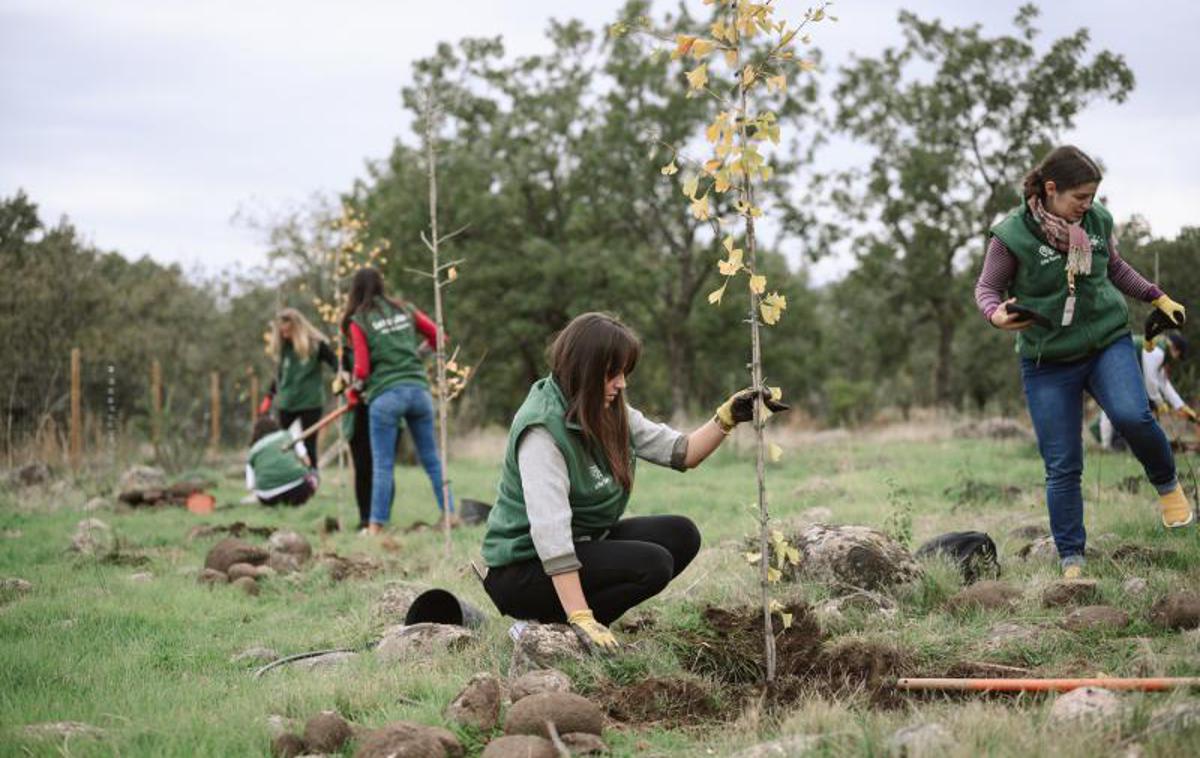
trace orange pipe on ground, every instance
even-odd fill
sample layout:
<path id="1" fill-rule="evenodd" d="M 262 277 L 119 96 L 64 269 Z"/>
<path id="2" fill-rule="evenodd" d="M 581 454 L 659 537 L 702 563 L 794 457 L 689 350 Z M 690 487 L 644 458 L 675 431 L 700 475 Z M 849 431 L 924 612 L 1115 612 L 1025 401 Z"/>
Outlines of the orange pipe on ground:
<path id="1" fill-rule="evenodd" d="M 903 690 L 926 691 L 934 690 L 949 691 L 1003 692 L 1064 692 L 1083 687 L 1096 687 L 1114 690 L 1163 691 L 1177 688 L 1200 687 L 1200 677 L 1167 677 L 1139 678 L 1098 677 L 1094 678 L 1049 678 L 1045 679 L 1025 678 L 902 678 L 897 680 L 897 687 Z"/>

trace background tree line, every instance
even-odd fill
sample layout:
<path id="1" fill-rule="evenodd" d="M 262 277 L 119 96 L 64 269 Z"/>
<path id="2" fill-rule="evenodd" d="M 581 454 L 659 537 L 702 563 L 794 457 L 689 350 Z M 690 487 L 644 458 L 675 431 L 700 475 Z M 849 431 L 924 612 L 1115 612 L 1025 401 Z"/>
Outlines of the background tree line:
<path id="1" fill-rule="evenodd" d="M 531 382 L 544 372 L 543 349 L 550 336 L 581 310 L 616 311 L 642 335 L 648 346 L 630 393 L 634 402 L 658 414 L 681 416 L 701 411 L 745 381 L 746 348 L 724 314 L 700 304 L 717 281 L 718 238 L 710 227 L 679 209 L 679 177 L 663 175 L 672 150 L 713 119 L 711 98 L 686 98 L 680 61 L 645 55 L 635 41 L 568 21 L 550 23 L 547 54 L 512 57 L 498 38 L 446 42 L 417 64 L 401 95 L 414 125 L 339 198 L 368 221 L 369 242 L 389 243 L 385 274 L 395 290 L 426 310 L 433 296 L 424 281 L 405 270 L 428 264 L 418 235 L 427 225 L 421 93 L 434 94 L 446 118 L 437 144 L 443 229 L 463 228 L 452 253 L 469 261 L 449 292 L 448 331 L 468 362 L 486 356 L 459 412 L 471 423 L 505 423 Z M 1134 87 L 1134 75 L 1116 52 L 1089 52 L 1086 29 L 1052 41 L 1040 39 L 1034 6 L 1024 6 L 1007 34 L 987 35 L 977 26 L 955 28 L 901 13 L 902 44 L 823 75 L 790 81 L 780 116 L 796 139 L 776 152 L 766 200 L 778 221 L 764 245 L 771 280 L 789 299 L 789 324 L 766 335 L 771 384 L 782 384 L 811 415 L 830 423 L 861 423 L 883 407 L 939 406 L 1012 411 L 1021 406 L 1011 337 L 988 327 L 974 309 L 972 292 L 990 225 L 1017 202 L 1021 175 L 1096 100 L 1122 101 Z M 317 252 L 336 209 L 317 204 L 273 224 L 269 252 L 277 274 L 193 282 L 178 268 L 101 252 L 82 242 L 67 222 L 46 228 L 31 200 L 19 194 L 0 206 L 0 270 L 7 285 L 0 294 L 0 386 L 9 394 L 9 415 L 61 410 L 65 355 L 75 345 L 97 359 L 137 367 L 158 356 L 180 411 L 195 417 L 213 368 L 270 375 L 260 336 L 275 306 L 286 303 L 313 312 L 313 295 L 331 293 L 330 275 Z M 1200 283 L 1191 261 L 1200 250 L 1200 228 L 1186 228 L 1174 240 L 1154 239 L 1134 208 L 1118 208 L 1121 252 L 1145 275 L 1155 276 L 1185 299 Z M 816 158 L 831 133 L 867 146 L 871 158 L 861 169 L 820 174 Z M 819 288 L 810 284 L 803 263 L 840 252 L 852 257 L 844 278 Z M 680 9 L 665 17 L 668 27 L 695 34 L 708 24 Z M 119 393 L 126 419 L 144 410 L 132 385 Z M 651 13 L 648 2 L 627 3 L 616 21 Z M 746 309 L 745 293 L 729 293 L 721 309 Z M 1186 392 L 1195 389 L 1195 372 L 1186 368 L 1178 382 Z M 37 408 L 15 408 L 17 398 L 41 397 Z M 1138 329 L 1147 308 L 1134 306 L 1131 318 Z M 801 250 L 804 260 L 787 260 L 784 250 Z"/>

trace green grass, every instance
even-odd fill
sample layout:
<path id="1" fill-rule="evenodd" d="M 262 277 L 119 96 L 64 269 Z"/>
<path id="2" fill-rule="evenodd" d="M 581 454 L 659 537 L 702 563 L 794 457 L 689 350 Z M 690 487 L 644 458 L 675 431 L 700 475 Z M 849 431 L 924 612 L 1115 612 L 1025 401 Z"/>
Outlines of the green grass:
<path id="1" fill-rule="evenodd" d="M 102 489 L 99 483 L 0 492 L 0 577 L 21 577 L 35 584 L 28 596 L 0 598 L 0 755 L 263 755 L 268 749 L 267 715 L 304 717 L 329 707 L 368 727 L 402 719 L 439 724 L 441 709 L 476 670 L 506 674 L 510 651 L 506 628 L 466 565 L 478 552 L 481 528 L 457 530 L 445 559 L 440 532 L 399 535 L 395 552 L 346 531 L 321 540 L 316 527 L 327 514 L 356 522 L 349 482 L 330 472 L 317 499 L 300 510 L 238 505 L 240 482 L 220 475 L 217 514 L 201 518 L 176 508 L 83 514 L 81 504 Z M 917 671 L 934 674 L 961 660 L 1029 667 L 1040 675 L 1200 675 L 1200 635 L 1162 631 L 1148 624 L 1145 611 L 1165 590 L 1200 586 L 1200 541 L 1195 530 L 1166 534 L 1158 527 L 1150 487 L 1133 496 L 1117 484 L 1140 470 L 1131 457 L 1089 453 L 1085 484 L 1090 545 L 1104 549 L 1126 541 L 1171 549 L 1177 556 L 1151 565 L 1093 560 L 1087 572 L 1099 580 L 1104 601 L 1128 611 L 1135 621 L 1121 633 L 1078 635 L 1052 629 L 1031 639 L 988 648 L 984 642 L 995 623 L 1053 624 L 1063 613 L 1040 607 L 1040 589 L 1058 574 L 1052 561 L 1021 561 L 1013 555 L 1023 542 L 1007 537 L 1013 526 L 1045 522 L 1040 460 L 1031 444 L 946 439 L 914 440 L 839 435 L 789 446 L 787 457 L 768 472 L 773 514 L 783 525 L 809 507 L 829 508 L 835 521 L 910 532 L 913 546 L 943 531 L 974 529 L 990 532 L 1000 546 L 1005 579 L 1025 591 L 1016 612 L 949 614 L 942 605 L 961 585 L 954 569 L 931 564 L 924 579 L 894 593 L 901 609 L 894 618 L 854 613 L 826 629 L 832 637 L 883 642 L 901 648 Z M 783 713 L 764 714 L 719 690 L 715 694 L 728 719 L 706 727 L 613 728 L 604 735 L 617 755 L 718 755 L 783 734 L 819 734 L 818 755 L 886 754 L 889 735 L 904 725 L 938 720 L 959 742 L 952 754 L 1090 756 L 1114 753 L 1128 740 L 1141 743 L 1149 755 L 1194 755 L 1200 729 L 1148 737 L 1141 734 L 1152 708 L 1197 695 L 1128 695 L 1129 715 L 1104 726 L 1065 728 L 1047 724 L 1048 698 L 911 700 L 902 708 L 878 709 L 863 696 L 806 699 Z M 752 604 L 757 580 L 741 556 L 743 538 L 754 530 L 752 468 L 744 441 L 741 450 L 723 450 L 701 469 L 683 474 L 641 465 L 629 515 L 680 513 L 697 520 L 706 544 L 699 558 L 660 596 L 629 615 L 656 621 L 619 661 L 590 660 L 568 668 L 579 687 L 599 693 L 652 676 L 682 676 L 678 639 L 698 631 L 704 604 Z M 491 614 L 476 643 L 459 653 L 383 666 L 368 655 L 343 668 L 320 674 L 280 670 L 258 680 L 229 657 L 251 645 L 265 645 L 285 654 L 327 647 L 362 647 L 380 632 L 369 608 L 389 581 L 403 578 L 451 589 Z M 388 568 L 376 578 L 333 583 L 325 568 L 266 581 L 258 598 L 194 581 L 212 539 L 185 540 L 193 525 L 236 521 L 298 529 L 321 551 L 372 555 Z M 66 553 L 76 522 L 93 514 L 111 524 L 127 552 L 146 556 L 145 566 L 113 565 Z M 436 517 L 428 484 L 419 469 L 399 468 L 395 525 Z M 450 466 L 457 495 L 491 501 L 497 466 L 489 460 L 463 460 Z M 24 724 L 60 720 L 84 721 L 107 730 L 101 740 L 35 741 L 20 735 Z M 820 601 L 830 594 L 820 583 L 781 584 L 778 594 Z M 1150 582 L 1147 593 L 1126 597 L 1120 584 L 1134 574 Z M 138 570 L 154 573 L 148 584 L 129 580 Z M 478 735 L 465 735 L 474 755 L 482 746 Z"/>

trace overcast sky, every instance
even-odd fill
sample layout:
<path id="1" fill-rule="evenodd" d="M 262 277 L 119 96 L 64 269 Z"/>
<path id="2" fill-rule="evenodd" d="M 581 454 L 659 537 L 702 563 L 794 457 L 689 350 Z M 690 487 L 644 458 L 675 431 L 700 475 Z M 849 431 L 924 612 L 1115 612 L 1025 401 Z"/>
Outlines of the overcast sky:
<path id="1" fill-rule="evenodd" d="M 546 50 L 543 34 L 548 18 L 580 18 L 595 29 L 613 21 L 621 3 L 616 0 L 452 0 L 435 3 L 410 0 L 191 0 L 0 0 L 0 198 L 24 188 L 50 221 L 65 213 L 90 240 L 102 248 L 215 270 L 237 262 L 249 266 L 264 262 L 260 235 L 231 219 L 240 208 L 260 217 L 303 202 L 315 192 L 335 196 L 363 174 L 364 161 L 385 156 L 395 135 L 409 136 L 398 93 L 414 59 L 430 54 L 439 41 L 500 33 L 514 55 Z M 1042 34 L 1059 37 L 1084 24 L 1093 31 L 1093 50 L 1105 47 L 1125 55 L 1138 86 L 1124 106 L 1094 105 L 1067 138 L 1104 160 L 1107 169 L 1104 191 L 1118 220 L 1134 212 L 1147 216 L 1156 235 L 1174 236 L 1182 225 L 1200 225 L 1200 89 L 1193 52 L 1200 25 L 1200 2 L 1161 0 L 1132 4 L 1124 0 L 1057 0 L 1043 3 Z M 830 70 L 853 54 L 870 55 L 900 41 L 896 18 L 901 7 L 957 25 L 979 21 L 988 31 L 1006 32 L 1018 2 L 946 0 L 845 0 L 833 7 L 842 22 L 814 29 Z M 796 18 L 809 3 L 778 0 L 783 18 Z M 813 273 L 826 280 L 838 267 L 828 264 Z"/>

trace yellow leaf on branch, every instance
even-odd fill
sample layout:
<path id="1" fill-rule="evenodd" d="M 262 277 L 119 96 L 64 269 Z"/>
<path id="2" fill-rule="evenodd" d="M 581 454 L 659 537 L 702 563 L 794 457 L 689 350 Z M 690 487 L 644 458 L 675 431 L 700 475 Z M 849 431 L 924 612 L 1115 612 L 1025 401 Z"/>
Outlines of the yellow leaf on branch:
<path id="1" fill-rule="evenodd" d="M 723 260 L 718 263 L 718 268 L 720 273 L 727 277 L 736 275 L 743 267 L 743 250 L 739 249 L 735 249 L 730 251 L 728 260 Z"/>
<path id="2" fill-rule="evenodd" d="M 772 442 L 768 447 L 768 457 L 771 463 L 775 463 L 779 462 L 783 455 L 783 448 L 777 444 Z"/>
<path id="3" fill-rule="evenodd" d="M 670 163 L 664 166 L 660 170 L 661 174 L 666 176 L 670 176 L 678 173 L 678 168 L 676 164 L 674 158 Z"/>
<path id="4" fill-rule="evenodd" d="M 707 85 L 708 79 L 707 64 L 705 63 L 698 66 L 694 69 L 686 73 L 686 77 L 691 90 L 696 91 L 703 89 Z"/>
<path id="5" fill-rule="evenodd" d="M 786 307 L 786 297 L 775 292 L 765 296 L 760 304 L 760 311 L 764 322 L 768 325 L 773 325 L 777 323 Z"/>
<path id="6" fill-rule="evenodd" d="M 458 276 L 457 268 L 452 266 L 448 269 L 447 273 L 447 277 L 448 281 L 452 282 L 456 280 Z"/>
<path id="7" fill-rule="evenodd" d="M 685 196 L 692 200 L 696 200 L 696 194 L 698 190 L 699 179 L 698 175 L 692 174 L 686 178 L 682 186 L 682 191 Z"/>
<path id="8" fill-rule="evenodd" d="M 702 39 L 696 39 L 691 46 L 690 55 L 697 60 L 701 60 L 705 58 L 716 48 L 716 44 L 710 40 Z"/>
<path id="9" fill-rule="evenodd" d="M 716 159 L 713 159 L 706 161 L 703 168 L 707 174 L 712 175 L 723 165 L 723 161 Z"/>
<path id="10" fill-rule="evenodd" d="M 715 176 L 714 190 L 719 193 L 725 193 L 731 186 L 729 170 L 721 170 L 716 173 Z"/>
<path id="11" fill-rule="evenodd" d="M 765 275 L 751 275 L 749 281 L 749 289 L 755 294 L 761 295 L 765 291 L 767 280 Z"/>
<path id="12" fill-rule="evenodd" d="M 705 195 L 692 201 L 691 206 L 691 212 L 694 218 L 698 220 L 708 220 L 711 216 L 711 209 L 709 205 L 709 200 L 707 192 Z"/>
<path id="13" fill-rule="evenodd" d="M 720 304 L 728 282 L 727 282 L 718 289 L 710 293 L 707 298 L 710 304 L 718 305 Z"/>
<path id="14" fill-rule="evenodd" d="M 681 34 L 676 36 L 676 48 L 671 54 L 671 59 L 675 60 L 688 54 L 697 39 L 695 36 Z"/>
<path id="15" fill-rule="evenodd" d="M 769 91 L 774 92 L 783 92 L 786 88 L 786 77 L 782 74 L 766 78 L 766 83 Z"/>

